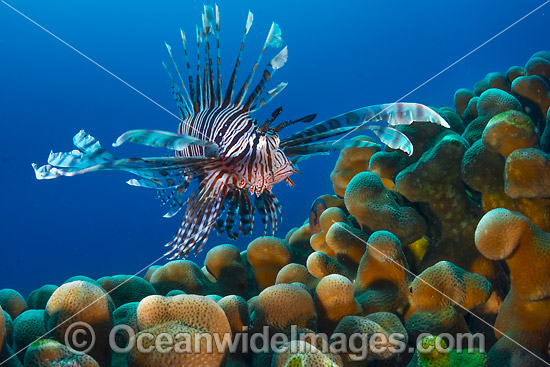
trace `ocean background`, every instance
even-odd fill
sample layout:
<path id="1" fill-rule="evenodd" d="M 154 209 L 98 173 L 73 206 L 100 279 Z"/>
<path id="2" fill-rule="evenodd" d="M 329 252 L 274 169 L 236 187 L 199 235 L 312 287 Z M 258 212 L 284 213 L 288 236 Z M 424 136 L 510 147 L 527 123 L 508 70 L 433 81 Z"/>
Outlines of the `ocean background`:
<path id="1" fill-rule="evenodd" d="M 30 163 L 45 164 L 50 151 L 72 151 L 72 136 L 83 128 L 118 157 L 164 155 L 166 151 L 137 146 L 109 147 L 120 134 L 130 129 L 154 129 L 176 131 L 179 121 L 0 2 L 0 288 L 13 288 L 25 295 L 44 284 L 59 285 L 73 275 L 85 275 L 95 279 L 113 274 L 134 274 L 155 262 L 163 265 L 164 244 L 170 240 L 178 228 L 181 216 L 167 220 L 154 191 L 125 185 L 131 174 L 105 172 L 48 181 L 37 181 Z M 543 3 L 543 1 L 354 1 L 254 1 L 220 0 L 223 75 L 226 83 L 231 74 L 249 9 L 254 13 L 254 24 L 248 36 L 241 72 L 241 82 L 255 61 L 273 20 L 279 24 L 290 55 L 286 66 L 276 73 L 273 84 L 288 81 L 287 89 L 258 115 L 260 122 L 278 106 L 285 108 L 281 121 L 318 112 L 317 122 L 362 106 L 396 101 Z M 187 32 L 190 40 L 201 17 L 203 1 L 70 1 L 66 0 L 36 1 L 6 0 L 10 4 L 172 112 L 176 110 L 161 61 L 170 61 L 163 42 L 171 44 L 175 55 L 182 55 L 179 28 Z M 550 49 L 548 31 L 550 4 L 530 16 L 404 99 L 436 107 L 453 106 L 453 93 L 459 88 L 471 88 L 488 72 L 505 72 L 512 65 L 523 65 L 534 52 Z M 338 154 L 314 158 L 299 165 L 302 174 L 291 176 L 297 186 L 276 185 L 273 190 L 282 204 L 284 219 L 275 235 L 284 239 L 286 231 L 303 223 L 316 196 L 333 193 L 330 174 Z M 241 237 L 236 243 L 212 233 L 202 253 L 194 260 L 201 266 L 208 249 L 218 244 L 233 243 L 243 250 L 252 239 L 264 234 L 258 220 L 253 237 Z M 282 132 L 283 136 L 306 126 L 302 125 Z M 277 53 L 267 50 L 264 63 Z"/>

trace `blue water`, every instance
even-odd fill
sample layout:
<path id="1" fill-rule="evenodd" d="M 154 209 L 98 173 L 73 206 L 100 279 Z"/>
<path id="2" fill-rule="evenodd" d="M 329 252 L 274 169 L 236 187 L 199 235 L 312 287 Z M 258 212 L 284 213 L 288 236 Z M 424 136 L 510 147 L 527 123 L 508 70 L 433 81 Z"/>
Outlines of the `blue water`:
<path id="1" fill-rule="evenodd" d="M 83 128 L 108 147 L 123 131 L 140 128 L 176 130 L 177 120 L 0 2 L 0 201 L 2 216 L 0 223 L 0 288 L 13 287 L 25 295 L 44 284 L 58 284 L 73 275 L 86 275 L 94 278 L 116 274 L 133 274 L 159 258 L 178 227 L 180 218 L 166 219 L 153 191 L 127 186 L 128 173 L 105 172 L 51 181 L 36 181 L 31 163 L 44 164 L 50 151 L 72 151 L 72 136 Z M 275 75 L 275 81 L 289 81 L 287 89 L 263 112 L 269 113 L 278 106 L 284 106 L 284 118 L 294 118 L 316 112 L 321 120 L 365 105 L 394 102 L 544 2 L 540 1 L 390 1 L 251 1 L 220 0 L 223 74 L 228 79 L 236 56 L 249 8 L 254 12 L 255 22 L 249 35 L 241 77 L 254 61 L 273 20 L 280 24 L 289 52 L 289 63 Z M 31 1 L 11 0 L 7 2 L 170 110 L 176 112 L 161 62 L 169 60 L 163 41 L 168 41 L 179 54 L 179 27 L 192 34 L 203 10 L 201 1 Z M 470 88 L 488 72 L 505 71 L 511 65 L 523 65 L 534 52 L 548 49 L 549 4 L 404 99 L 434 106 L 453 106 L 453 93 L 460 87 Z M 276 234 L 280 237 L 307 218 L 312 201 L 321 194 L 333 192 L 329 176 L 337 156 L 315 158 L 300 165 L 302 175 L 294 175 L 295 188 L 280 184 L 273 189 L 283 206 L 284 220 Z M 165 153 L 132 145 L 111 150 L 118 156 L 150 156 Z M 212 234 L 203 253 L 196 260 L 200 264 L 209 247 L 229 241 Z M 251 239 L 262 234 L 258 229 L 253 236 L 234 242 L 244 250 Z"/>

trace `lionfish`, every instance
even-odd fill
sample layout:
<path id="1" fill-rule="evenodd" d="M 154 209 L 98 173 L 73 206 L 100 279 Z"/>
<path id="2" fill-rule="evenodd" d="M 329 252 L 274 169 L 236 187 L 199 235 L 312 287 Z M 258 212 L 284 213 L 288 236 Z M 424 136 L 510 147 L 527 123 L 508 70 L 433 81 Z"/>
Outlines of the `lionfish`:
<path id="1" fill-rule="evenodd" d="M 157 189 L 164 204 L 169 204 L 169 210 L 164 217 L 172 217 L 184 208 L 184 216 L 178 231 L 168 245 L 172 248 L 165 254 L 175 258 L 185 258 L 194 248 L 197 255 L 201 250 L 213 228 L 220 234 L 226 231 L 229 238 L 236 239 L 240 234 L 249 235 L 253 229 L 255 211 L 259 214 L 266 235 L 271 223 L 271 233 L 275 233 L 281 206 L 272 191 L 273 185 L 283 181 L 293 187 L 290 176 L 298 171 L 296 164 L 308 158 L 349 147 L 371 146 L 374 142 L 354 139 L 325 140 L 360 129 L 367 129 L 380 145 L 412 154 L 414 148 L 408 138 L 394 127 L 418 121 L 427 121 L 449 127 L 444 119 L 428 107 L 412 103 L 383 104 L 361 108 L 312 125 L 281 140 L 278 134 L 285 128 L 299 122 L 310 123 L 317 115 L 310 115 L 271 126 L 283 109 L 278 107 L 265 122 L 260 124 L 251 115 L 273 100 L 288 84 L 283 82 L 268 91 L 267 86 L 274 74 L 287 61 L 288 51 L 286 46 L 268 62 L 255 88 L 250 87 L 265 51 L 269 48 L 280 48 L 283 42 L 280 27 L 273 23 L 258 57 L 240 89 L 236 88 L 246 37 L 253 23 L 253 14 L 249 12 L 239 52 L 228 84 L 224 92 L 222 86 L 219 10 L 217 6 L 203 6 L 202 27 L 196 26 L 197 63 L 196 72 L 192 72 L 188 54 L 186 34 L 180 30 L 187 73 L 183 76 L 173 56 L 171 46 L 166 45 L 178 82 L 163 62 L 170 78 L 172 90 L 181 118 L 177 133 L 153 130 L 131 130 L 121 135 L 112 146 L 116 147 L 126 142 L 166 148 L 173 152 L 171 156 L 161 157 L 119 159 L 104 149 L 96 139 L 82 130 L 74 136 L 73 142 L 77 149 L 66 153 L 50 153 L 47 164 L 39 168 L 33 164 L 37 179 L 49 179 L 65 176 L 73 176 L 95 171 L 118 170 L 130 172 L 138 177 L 126 182 L 133 186 Z M 193 182 L 195 188 L 190 195 L 187 191 Z M 216 41 L 216 50 L 211 49 L 210 41 Z"/>

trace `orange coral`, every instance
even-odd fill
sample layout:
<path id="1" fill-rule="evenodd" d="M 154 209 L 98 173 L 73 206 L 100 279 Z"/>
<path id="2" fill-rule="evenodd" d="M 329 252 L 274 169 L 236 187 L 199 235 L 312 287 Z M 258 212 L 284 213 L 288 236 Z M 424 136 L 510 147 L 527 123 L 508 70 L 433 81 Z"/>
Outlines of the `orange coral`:
<path id="1" fill-rule="evenodd" d="M 354 283 L 355 294 L 358 301 L 361 304 L 364 314 L 382 311 L 396 311 L 404 307 L 407 303 L 408 292 L 407 281 L 408 275 L 406 269 L 408 269 L 407 261 L 403 253 L 399 239 L 391 233 L 386 231 L 378 231 L 369 236 L 367 249 L 357 270 L 357 276 Z"/>
<path id="2" fill-rule="evenodd" d="M 111 360 L 111 349 L 109 345 L 109 333 L 113 325 L 112 313 L 114 309 L 113 304 L 109 296 L 105 293 L 103 289 L 91 283 L 84 281 L 75 281 L 62 285 L 53 293 L 48 302 L 46 308 L 46 322 L 47 328 L 51 333 L 55 340 L 64 341 L 68 330 L 70 330 L 70 335 L 74 335 L 82 330 L 83 326 L 74 327 L 74 322 L 83 322 L 91 326 L 96 336 L 96 341 L 94 346 L 88 354 L 94 358 L 101 365 L 108 365 Z M 85 331 L 86 342 L 91 343 L 91 335 Z"/>
<path id="3" fill-rule="evenodd" d="M 85 354 L 75 353 L 64 345 L 56 341 L 48 339 L 45 339 L 34 343 L 29 347 L 25 356 L 25 366 L 30 367 L 75 366 L 84 367 L 98 367 L 101 365 L 90 356 Z"/>
<path id="4" fill-rule="evenodd" d="M 520 149 L 513 152 L 506 161 L 505 172 L 505 188 L 506 192 L 510 197 L 515 198 L 523 197 L 524 198 L 550 197 L 550 156 L 535 148 L 529 149 Z"/>
<path id="5" fill-rule="evenodd" d="M 111 277 L 102 277 L 97 281 L 105 291 L 109 293 L 116 307 L 118 307 L 126 303 L 139 301 L 147 296 L 155 294 L 157 293 L 151 284 L 140 277 L 128 275 L 116 275 Z"/>
<path id="6" fill-rule="evenodd" d="M 286 265 L 290 262 L 291 253 L 283 240 L 275 237 L 262 237 L 254 240 L 247 246 L 247 259 L 252 267 L 253 273 L 259 288 L 261 290 L 275 284 L 277 273 Z"/>
<path id="7" fill-rule="evenodd" d="M 480 139 L 485 127 L 490 119 L 499 113 L 511 110 L 521 111 L 522 107 L 519 101 L 515 97 L 503 90 L 494 88 L 490 88 L 483 92 L 479 97 L 476 109 L 478 116 L 468 124 L 462 136 L 471 144 Z"/>
<path id="8" fill-rule="evenodd" d="M 537 75 L 532 75 L 528 76 L 523 76 L 516 78 L 512 84 L 512 90 L 518 97 L 525 106 L 527 112 L 541 130 L 544 128 L 544 121 L 548 110 L 550 106 L 550 88 L 547 81 Z"/>
<path id="9" fill-rule="evenodd" d="M 222 308 L 225 313 L 229 323 L 232 333 L 238 333 L 243 332 L 250 322 L 250 319 L 248 311 L 248 305 L 246 301 L 241 297 L 234 295 L 224 297 L 218 301 L 218 305 Z"/>
<path id="10" fill-rule="evenodd" d="M 0 306 L 10 315 L 13 320 L 20 314 L 27 309 L 26 301 L 25 300 L 20 293 L 13 289 L 6 288 L 0 290 Z"/>
<path id="11" fill-rule="evenodd" d="M 369 162 L 373 154 L 381 150 L 380 149 L 379 145 L 373 143 L 372 146 L 364 147 L 354 147 L 346 148 L 341 151 L 330 177 L 333 184 L 335 194 L 341 197 L 345 195 L 346 187 L 354 176 L 359 173 L 367 170 L 369 166 Z M 371 138 L 364 136 L 357 136 L 351 140 L 368 141 L 372 141 Z"/>
<path id="12" fill-rule="evenodd" d="M 313 300 L 306 287 L 298 283 L 292 284 L 278 284 L 267 288 L 262 291 L 257 298 L 252 320 L 253 329 L 261 332 L 263 326 L 269 326 L 273 332 L 285 332 L 290 336 L 291 326 L 295 325 L 298 328 L 305 328 L 316 329 L 317 322 L 317 318 Z"/>
<path id="13" fill-rule="evenodd" d="M 321 279 L 326 276 L 330 274 L 339 274 L 344 276 L 352 280 L 354 276 L 350 269 L 346 267 L 335 259 L 319 251 L 314 252 L 308 257 L 306 265 L 308 270 L 310 274 L 319 279 Z"/>
<path id="14" fill-rule="evenodd" d="M 291 253 L 291 260 L 296 263 L 305 264 L 306 259 L 313 251 L 310 245 L 311 231 L 311 227 L 308 220 L 300 227 L 291 229 L 287 234 L 285 238 L 285 242 L 288 243 Z"/>
<path id="15" fill-rule="evenodd" d="M 326 236 L 328 231 L 336 221 L 337 222 L 349 223 L 346 215 L 344 211 L 336 207 L 325 209 L 321 215 L 320 215 L 318 223 L 319 231 L 311 236 L 310 241 L 311 247 L 316 251 L 320 251 L 334 258 L 336 257 L 334 250 L 329 247 L 326 241 Z"/>
<path id="16" fill-rule="evenodd" d="M 277 275 L 276 284 L 289 284 L 297 282 L 305 285 L 309 290 L 313 291 L 317 285 L 319 280 L 310 273 L 307 268 L 303 265 L 294 263 L 290 263 L 281 269 Z"/>
<path id="17" fill-rule="evenodd" d="M 520 213 L 502 209 L 494 209 L 486 214 L 479 223 L 476 233 L 476 246 L 483 255 L 493 260 L 505 260 L 510 270 L 510 278 L 512 286 L 502 305 L 495 323 L 495 328 L 536 354 L 548 361 L 548 347 L 550 340 L 550 288 L 548 282 L 550 275 L 550 234 L 539 229 L 526 217 Z M 495 335 L 500 339 L 493 347 L 489 354 L 490 361 L 500 361 L 507 358 L 522 359 L 532 359 L 531 364 L 535 360 L 515 344 L 498 332 Z"/>
<path id="18" fill-rule="evenodd" d="M 441 261 L 425 270 L 412 281 L 410 288 L 410 307 L 405 315 L 406 327 L 410 337 L 415 337 L 425 332 L 434 335 L 444 332 L 455 333 L 470 331 L 464 319 L 466 311 L 484 303 L 488 300 L 491 290 L 490 284 L 485 278 L 478 274 L 468 272 L 447 261 Z"/>
<path id="19" fill-rule="evenodd" d="M 511 153 L 517 149 L 526 148 L 538 148 L 539 137 L 535 126 L 529 117 L 521 112 L 515 111 L 506 111 L 495 116 L 489 121 L 483 133 L 482 138 L 484 145 L 491 150 L 500 154 L 506 159 Z"/>
<path id="20" fill-rule="evenodd" d="M 144 276 L 144 279 L 149 282 L 152 275 L 155 271 L 161 267 L 161 265 L 153 265 L 149 267 Z"/>
<path id="21" fill-rule="evenodd" d="M 45 309 L 47 302 L 51 296 L 58 287 L 54 285 L 47 284 L 31 292 L 28 297 L 26 302 L 29 309 Z"/>
<path id="22" fill-rule="evenodd" d="M 454 97 L 454 102 L 457 114 L 462 117 L 467 107 L 469 102 L 475 95 L 473 92 L 467 89 L 461 88 L 456 91 Z"/>
<path id="23" fill-rule="evenodd" d="M 190 294 L 209 294 L 212 286 L 212 282 L 210 282 L 195 263 L 187 260 L 176 260 L 169 262 L 154 272 L 150 278 L 150 282 L 159 294 L 164 295 L 173 290 L 181 290 Z"/>
<path id="24" fill-rule="evenodd" d="M 318 323 L 320 331 L 328 334 L 332 332 L 338 323 L 344 316 L 357 315 L 362 311 L 361 307 L 354 297 L 354 291 L 352 282 L 346 278 L 337 274 L 333 274 L 325 277 L 320 281 L 315 290 L 315 303 L 316 309 L 319 319 Z"/>
<path id="25" fill-rule="evenodd" d="M 368 228 L 370 231 L 385 230 L 393 233 L 405 244 L 409 244 L 421 238 L 426 230 L 426 224 L 424 220 L 413 208 L 400 206 L 395 199 L 392 193 L 385 188 L 380 178 L 375 173 L 369 172 L 363 172 L 356 175 L 350 182 L 346 191 L 345 198 L 346 207 L 349 211 L 357 220 L 364 230 Z"/>
<path id="26" fill-rule="evenodd" d="M 282 351 L 274 354 L 271 364 L 272 367 L 343 367 L 341 359 L 337 356 L 323 353 L 314 346 L 305 341 L 297 340 L 293 340 L 281 346 Z"/>
<path id="27" fill-rule="evenodd" d="M 139 304 L 137 311 L 138 326 L 142 331 L 137 338 L 144 332 L 157 336 L 165 332 L 175 342 L 169 346 L 174 348 L 165 353 L 154 347 L 154 340 L 145 337 L 143 345 L 146 349 L 152 347 L 150 354 L 133 347 L 128 357 L 128 367 L 148 366 L 183 365 L 222 366 L 228 350 L 228 344 L 224 351 L 214 347 L 211 354 L 207 349 L 207 342 L 204 337 L 198 338 L 192 336 L 203 333 L 213 336 L 217 335 L 222 341 L 225 336 L 231 337 L 231 329 L 223 309 L 214 301 L 205 296 L 193 295 L 180 295 L 172 297 L 154 296 L 145 297 Z M 188 343 L 183 345 L 177 342 L 185 343 L 186 337 L 188 337 Z M 178 347 L 183 350 L 178 352 Z M 186 347 L 190 349 L 186 353 Z"/>
<path id="28" fill-rule="evenodd" d="M 227 244 L 216 246 L 208 251 L 204 264 L 209 273 L 214 277 L 217 284 L 217 293 L 222 296 L 233 294 L 244 296 L 247 294 L 248 289 L 246 264 L 243 263 L 240 252 L 236 246 Z"/>
<path id="29" fill-rule="evenodd" d="M 376 349 L 370 344 L 363 346 L 369 348 L 365 356 L 370 360 L 386 360 L 392 358 L 399 358 L 398 353 L 394 354 L 395 350 L 391 346 L 395 347 L 392 339 L 390 335 L 397 338 L 406 344 L 408 340 L 408 335 L 403 325 L 399 319 L 395 314 L 387 312 L 379 312 L 364 316 L 347 316 L 342 319 L 337 326 L 331 339 L 332 341 L 338 333 L 345 335 L 349 338 L 353 335 L 367 335 L 369 338 L 378 333 L 383 334 L 386 338 L 380 338 L 380 342 L 376 344 Z M 341 354 L 344 363 L 352 361 L 350 354 Z M 368 365 L 364 361 L 361 365 Z"/>

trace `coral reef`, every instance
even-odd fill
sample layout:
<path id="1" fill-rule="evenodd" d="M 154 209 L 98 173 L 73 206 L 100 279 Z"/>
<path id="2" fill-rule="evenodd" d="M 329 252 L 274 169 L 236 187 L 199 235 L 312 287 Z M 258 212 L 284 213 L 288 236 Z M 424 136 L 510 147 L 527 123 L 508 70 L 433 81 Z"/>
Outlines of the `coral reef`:
<path id="1" fill-rule="evenodd" d="M 186 365 L 209 366 L 221 366 L 227 357 L 228 346 L 223 350 L 214 349 L 211 353 L 204 342 L 192 336 L 204 333 L 217 335 L 223 338 L 225 334 L 231 336 L 231 328 L 223 309 L 214 301 L 205 296 L 193 295 L 179 295 L 172 297 L 155 296 L 145 297 L 139 304 L 137 311 L 138 328 L 142 331 L 137 335 L 138 339 L 141 333 L 147 333 L 156 337 L 161 334 L 168 334 L 175 340 L 181 332 L 184 336 L 190 336 L 186 347 L 190 348 L 188 352 L 173 350 L 166 352 L 159 351 L 153 344 L 154 340 L 147 338 L 143 345 L 145 349 L 141 351 L 136 348 L 132 349 L 128 356 L 128 367 L 149 366 Z M 151 351 L 145 353 L 152 346 Z"/>
<path id="2" fill-rule="evenodd" d="M 11 319 L 14 319 L 20 314 L 27 309 L 27 305 L 25 300 L 20 293 L 13 289 L 6 288 L 0 290 L 0 307 L 11 316 Z"/>
<path id="3" fill-rule="evenodd" d="M 109 335 L 113 325 L 112 313 L 115 309 L 111 299 L 102 288 L 86 281 L 79 280 L 63 284 L 53 293 L 48 302 L 46 308 L 45 322 L 51 338 L 60 342 L 64 342 L 66 337 L 71 338 L 82 329 L 86 338 L 92 338 L 92 335 L 85 330 L 85 326 L 74 323 L 81 322 L 91 326 L 96 340 L 88 354 L 102 366 L 110 364 L 112 351 L 109 344 Z M 91 344 L 91 339 L 86 341 Z"/>
<path id="4" fill-rule="evenodd" d="M 49 299 L 58 287 L 54 285 L 47 284 L 31 292 L 27 298 L 26 302 L 29 309 L 45 309 L 47 303 Z"/>
<path id="5" fill-rule="evenodd" d="M 151 266 L 142 278 L 125 275 L 108 276 L 96 280 L 83 276 L 71 277 L 62 286 L 46 285 L 32 292 L 26 300 L 13 289 L 0 289 L 0 363 L 20 352 L 5 365 L 9 366 L 72 366 L 133 367 L 150 366 L 337 367 L 538 366 L 550 361 L 550 55 L 540 51 L 523 66 L 513 66 L 504 73 L 489 73 L 470 89 L 458 89 L 454 95 L 455 108 L 434 108 L 449 124 L 451 129 L 421 121 L 396 127 L 415 145 L 413 155 L 375 145 L 368 136 L 356 136 L 364 145 L 342 149 L 330 177 L 334 192 L 316 197 L 310 208 L 299 208 L 305 220 L 283 236 L 253 238 L 245 248 L 223 243 L 210 249 L 202 266 L 186 259 Z M 112 353 L 108 345 L 110 329 L 124 324 L 138 337 L 187 336 L 183 352 L 155 350 L 152 339 L 142 338 L 147 353 L 132 347 L 129 353 Z M 79 356 L 62 344 L 68 327 L 78 321 L 90 324 L 98 339 L 89 353 Z M 356 351 L 332 348 L 342 336 L 348 338 L 361 334 L 363 345 Z M 479 339 L 466 351 L 448 339 L 461 334 L 474 335 L 485 340 L 485 351 Z M 201 335 L 225 339 L 222 348 L 209 354 Z M 281 337 L 275 348 L 262 339 L 258 351 L 248 349 L 254 336 Z M 135 340 L 121 330 L 113 336 L 118 347 L 128 346 Z M 40 336 L 41 340 L 24 349 Z"/>
<path id="6" fill-rule="evenodd" d="M 523 360 L 523 365 L 535 365 L 539 363 L 535 358 L 516 344 L 524 346 L 541 358 L 548 358 L 548 346 L 550 342 L 550 289 L 548 281 L 550 277 L 550 234 L 539 229 L 526 217 L 520 213 L 498 208 L 487 213 L 479 223 L 476 233 L 476 245 L 480 252 L 486 257 L 497 260 L 505 260 L 510 270 L 511 288 L 502 305 L 495 323 L 496 335 L 499 340 L 490 351 L 489 355 L 492 360 L 502 361 L 502 366 L 508 366 L 503 361 L 514 360 Z"/>
<path id="7" fill-rule="evenodd" d="M 61 366 L 98 367 L 102 366 L 91 357 L 85 354 L 77 353 L 74 352 L 64 345 L 54 340 L 48 339 L 44 339 L 34 343 L 29 347 L 25 356 L 25 367 L 44 367 Z"/>
<path id="8" fill-rule="evenodd" d="M 139 301 L 147 296 L 157 294 L 154 288 L 150 283 L 139 277 L 128 275 L 117 275 L 110 277 L 103 277 L 97 280 L 100 285 L 109 295 L 114 303 L 115 307 L 119 307 L 124 304 L 131 302 L 135 302 Z"/>
<path id="9" fill-rule="evenodd" d="M 13 335 L 14 337 L 13 344 L 13 348 L 22 362 L 24 361 L 25 351 L 28 346 L 46 334 L 45 310 L 27 310 L 17 317 L 14 321 Z"/>

